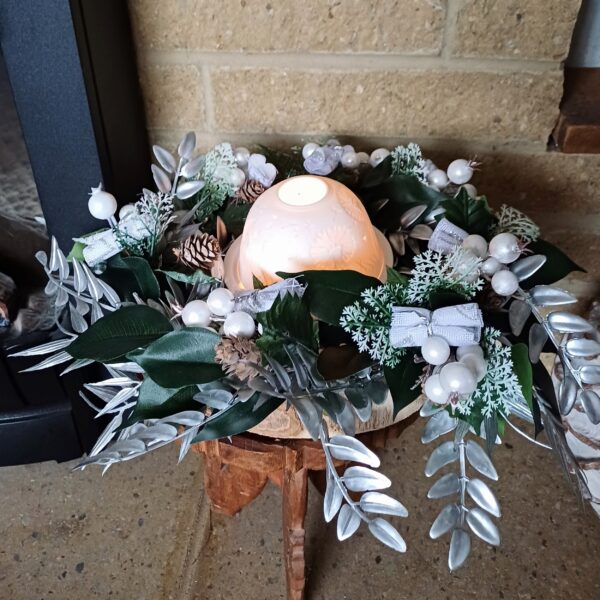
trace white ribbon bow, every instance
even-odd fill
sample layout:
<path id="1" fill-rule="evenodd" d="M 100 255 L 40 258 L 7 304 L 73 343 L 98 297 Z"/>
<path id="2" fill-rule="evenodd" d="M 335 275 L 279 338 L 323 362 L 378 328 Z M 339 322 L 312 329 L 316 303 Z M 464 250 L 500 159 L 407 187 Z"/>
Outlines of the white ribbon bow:
<path id="1" fill-rule="evenodd" d="M 465 304 L 446 307 L 431 311 L 427 309 L 414 307 L 393 307 L 390 334 L 390 341 L 393 347 L 404 347 L 421 346 L 429 336 L 438 336 L 444 338 L 450 346 L 460 347 L 479 343 L 483 321 L 481 311 L 476 303 Z"/>

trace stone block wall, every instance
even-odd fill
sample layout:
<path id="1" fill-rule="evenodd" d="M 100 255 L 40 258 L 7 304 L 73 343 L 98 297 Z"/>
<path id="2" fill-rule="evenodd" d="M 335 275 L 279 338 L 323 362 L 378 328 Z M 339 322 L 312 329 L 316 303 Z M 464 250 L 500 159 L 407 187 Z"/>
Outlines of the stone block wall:
<path id="1" fill-rule="evenodd" d="M 482 168 L 474 181 L 495 206 L 506 201 L 527 211 L 546 229 L 548 237 L 571 247 L 587 267 L 594 268 L 589 249 L 600 249 L 600 198 L 597 191 L 600 180 L 600 157 L 564 155 L 547 152 L 548 139 L 557 118 L 563 83 L 562 64 L 567 54 L 581 0 L 129 0 L 151 141 L 173 146 L 184 131 L 195 129 L 204 148 L 222 140 L 245 145 L 256 143 L 284 146 L 311 140 L 324 140 L 332 134 L 363 149 L 415 141 L 444 165 L 443 161 L 461 156 L 481 159 Z"/>

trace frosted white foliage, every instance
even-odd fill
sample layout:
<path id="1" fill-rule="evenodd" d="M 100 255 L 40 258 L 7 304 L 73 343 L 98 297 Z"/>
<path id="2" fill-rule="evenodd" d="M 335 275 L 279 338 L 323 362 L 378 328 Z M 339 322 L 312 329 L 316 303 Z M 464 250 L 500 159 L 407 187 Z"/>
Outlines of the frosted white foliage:
<path id="1" fill-rule="evenodd" d="M 466 415 L 470 414 L 475 406 L 480 406 L 482 415 L 486 417 L 501 412 L 509 414 L 509 400 L 519 403 L 523 401 L 523 394 L 513 364 L 510 347 L 503 345 L 499 340 L 500 332 L 493 328 L 485 328 L 482 337 L 482 345 L 487 363 L 487 371 L 485 377 L 479 382 L 475 391 L 471 395 L 462 397 L 456 406 L 456 410 L 460 413 Z"/>
<path id="2" fill-rule="evenodd" d="M 420 146 L 414 143 L 410 143 L 406 146 L 398 146 L 391 152 L 392 162 L 392 169 L 395 174 L 402 174 L 413 175 L 423 183 L 427 183 L 427 161 L 423 158 Z"/>
<path id="3" fill-rule="evenodd" d="M 480 259 L 467 250 L 458 247 L 449 254 L 443 254 L 429 249 L 414 258 L 415 267 L 413 269 L 405 292 L 407 301 L 412 304 L 417 304 L 425 302 L 433 292 L 440 290 L 457 292 L 470 300 L 483 286 L 484 282 L 479 273 Z"/>
<path id="4" fill-rule="evenodd" d="M 540 235 L 540 228 L 529 217 L 517 209 L 507 205 L 502 205 L 500 210 L 495 213 L 498 221 L 494 229 L 494 235 L 505 232 L 512 233 L 524 242 L 532 242 L 537 240 Z"/>

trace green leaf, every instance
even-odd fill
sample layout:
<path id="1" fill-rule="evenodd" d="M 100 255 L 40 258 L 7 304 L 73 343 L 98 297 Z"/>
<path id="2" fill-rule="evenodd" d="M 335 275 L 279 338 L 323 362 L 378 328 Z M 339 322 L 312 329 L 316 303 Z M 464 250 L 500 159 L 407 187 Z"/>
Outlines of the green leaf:
<path id="1" fill-rule="evenodd" d="M 585 272 L 585 270 L 573 261 L 557 247 L 546 241 L 540 239 L 527 245 L 527 249 L 536 254 L 543 254 L 547 259 L 544 265 L 535 273 L 530 277 L 524 280 L 521 285 L 524 289 L 528 289 L 536 285 L 549 285 L 554 283 L 561 279 L 573 271 L 580 271 Z"/>
<path id="2" fill-rule="evenodd" d="M 429 310 L 435 310 L 444 307 L 457 305 L 465 303 L 465 296 L 448 290 L 439 290 L 431 293 L 428 298 Z"/>
<path id="3" fill-rule="evenodd" d="M 256 320 L 263 326 L 263 332 L 257 340 L 258 347 L 266 354 L 282 362 L 287 362 L 287 355 L 284 349 L 284 345 L 290 338 L 314 350 L 318 350 L 317 333 L 317 328 L 306 303 L 297 296 L 287 294 L 283 298 L 278 297 L 269 310 L 256 314 Z"/>
<path id="4" fill-rule="evenodd" d="M 373 364 L 373 361 L 365 354 L 360 353 L 356 347 L 350 344 L 336 347 L 326 347 L 320 352 L 317 361 L 317 368 L 319 372 L 325 380 L 332 380 L 343 379 L 361 371 Z"/>
<path id="5" fill-rule="evenodd" d="M 197 386 L 188 386 L 180 388 L 165 388 L 160 386 L 149 377 L 145 377 L 144 381 L 140 387 L 138 400 L 131 416 L 128 421 L 130 423 L 137 422 L 145 419 L 166 417 L 185 410 L 194 409 L 198 410 L 198 404 L 193 400 L 193 396 L 198 392 Z"/>
<path id="6" fill-rule="evenodd" d="M 247 203 L 243 204 L 231 204 L 220 213 L 220 215 L 229 233 L 235 236 L 239 236 L 243 231 L 245 221 L 249 211 L 252 206 L 252 203 Z"/>
<path id="7" fill-rule="evenodd" d="M 129 353 L 128 358 L 138 363 L 151 378 L 159 385 L 166 388 L 178 388 L 183 386 L 209 382 L 220 378 L 224 375 L 220 366 L 215 363 L 215 348 L 221 337 L 214 331 L 198 327 L 192 327 L 170 332 L 154 342 L 143 350 Z"/>
<path id="8" fill-rule="evenodd" d="M 415 351 L 409 350 L 398 365 L 394 368 L 384 367 L 384 375 L 392 396 L 394 409 L 393 415 L 396 416 L 400 410 L 408 405 L 421 395 L 421 386 L 417 385 L 417 381 L 422 374 L 423 365 L 414 362 Z"/>
<path id="9" fill-rule="evenodd" d="M 101 278 L 113 287 L 120 297 L 129 300 L 133 300 L 133 294 L 136 293 L 144 300 L 151 299 L 157 300 L 160 295 L 160 287 L 157 279 L 148 261 L 140 257 L 123 257 L 118 255 L 109 259 L 107 268 Z"/>
<path id="10" fill-rule="evenodd" d="M 253 282 L 253 289 L 258 290 L 264 289 L 266 286 L 262 283 L 263 282 L 254 275 L 252 276 Z"/>
<path id="11" fill-rule="evenodd" d="M 161 273 L 176 281 L 188 284 L 208 284 L 216 282 L 217 280 L 211 276 L 199 270 L 198 270 L 193 273 L 185 273 L 174 271 L 157 270 L 157 272 Z"/>
<path id="12" fill-rule="evenodd" d="M 172 327 L 168 319 L 159 311 L 143 305 L 135 305 L 121 308 L 114 312 L 108 314 L 97 321 L 81 334 L 69 345 L 67 351 L 76 359 L 90 359 L 106 363 L 121 357 L 138 348 L 143 347 L 171 331 Z"/>
<path id="13" fill-rule="evenodd" d="M 478 234 L 484 237 L 489 238 L 490 229 L 494 222 L 494 218 L 487 201 L 484 195 L 476 199 L 470 197 L 464 188 L 461 188 L 456 196 L 447 199 L 442 203 L 445 213 L 437 217 L 438 220 L 445 218 L 464 230 L 469 234 Z"/>
<path id="14" fill-rule="evenodd" d="M 387 267 L 387 284 L 400 284 L 404 285 L 408 282 L 408 278 L 400 273 L 395 269 L 391 267 Z"/>
<path id="15" fill-rule="evenodd" d="M 235 435 L 247 431 L 260 423 L 282 403 L 282 399 L 276 398 L 270 398 L 255 410 L 255 406 L 260 394 L 254 394 L 248 401 L 235 404 L 230 408 L 221 411 L 205 425 L 194 439 L 193 442 L 205 441 Z"/>
<path id="16" fill-rule="evenodd" d="M 532 369 L 528 353 L 528 348 L 524 343 L 519 343 L 511 346 L 511 355 L 514 371 L 520 384 L 523 395 L 531 409 L 533 410 L 532 399 L 532 394 L 533 380 Z"/>
<path id="17" fill-rule="evenodd" d="M 307 288 L 304 294 L 303 298 L 308 304 L 311 313 L 318 319 L 332 325 L 339 325 L 340 318 L 344 308 L 358 300 L 365 289 L 381 286 L 381 281 L 354 271 L 344 270 L 337 271 L 323 270 L 314 270 L 297 273 L 277 273 L 280 277 L 288 278 L 295 277 L 301 283 L 307 284 Z"/>

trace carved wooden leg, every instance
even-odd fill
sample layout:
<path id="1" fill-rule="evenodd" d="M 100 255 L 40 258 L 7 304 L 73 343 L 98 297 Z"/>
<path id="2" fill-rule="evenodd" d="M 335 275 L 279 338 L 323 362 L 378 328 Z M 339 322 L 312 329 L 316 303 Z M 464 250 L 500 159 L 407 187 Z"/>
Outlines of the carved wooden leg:
<path id="1" fill-rule="evenodd" d="M 302 454 L 286 447 L 282 492 L 284 560 L 286 575 L 287 600 L 303 600 L 305 584 L 305 559 L 304 555 L 305 541 L 305 534 L 304 523 L 307 506 L 308 483 L 308 471 L 301 463 Z"/>

